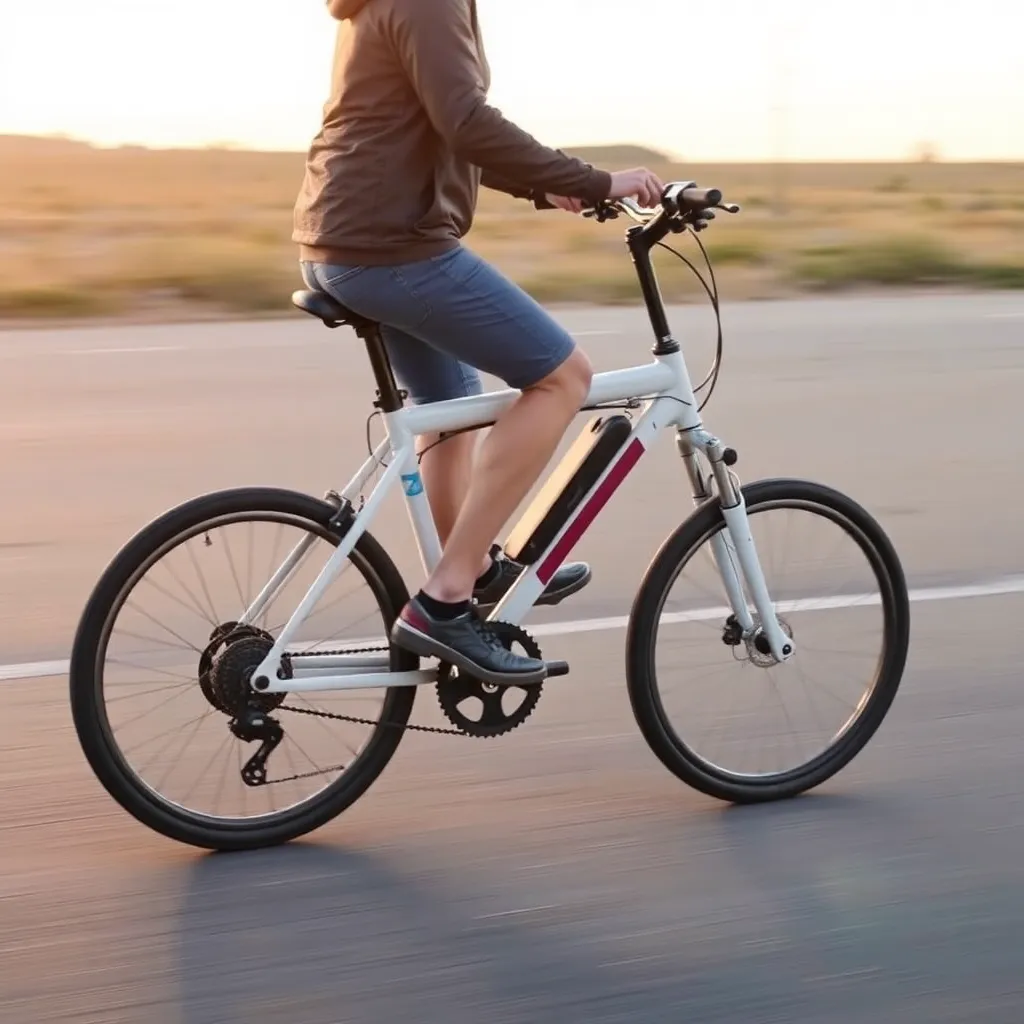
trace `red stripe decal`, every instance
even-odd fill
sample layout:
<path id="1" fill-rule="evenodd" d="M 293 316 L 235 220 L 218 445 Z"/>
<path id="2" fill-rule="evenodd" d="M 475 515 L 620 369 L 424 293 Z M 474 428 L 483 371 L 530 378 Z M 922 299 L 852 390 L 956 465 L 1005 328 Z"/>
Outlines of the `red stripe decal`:
<path id="1" fill-rule="evenodd" d="M 545 587 L 615 491 L 639 460 L 645 450 L 639 439 L 635 438 L 615 464 L 589 500 L 583 507 L 538 569 L 538 578 Z"/>

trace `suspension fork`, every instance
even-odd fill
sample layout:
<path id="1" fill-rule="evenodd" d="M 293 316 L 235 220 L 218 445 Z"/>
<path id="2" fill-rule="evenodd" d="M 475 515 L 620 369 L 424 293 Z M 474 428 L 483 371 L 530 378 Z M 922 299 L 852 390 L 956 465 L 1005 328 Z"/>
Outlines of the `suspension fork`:
<path id="1" fill-rule="evenodd" d="M 715 532 L 710 541 L 713 558 L 722 580 L 730 606 L 744 637 L 752 636 L 756 628 L 744 590 L 744 582 L 760 619 L 761 629 L 775 659 L 781 663 L 793 656 L 794 646 L 779 625 L 765 581 L 751 533 L 742 490 L 729 468 L 736 460 L 736 453 L 702 429 L 695 431 L 680 430 L 677 435 L 677 445 L 691 485 L 694 504 L 699 505 L 713 496 L 713 481 L 727 529 Z M 711 469 L 711 478 L 705 476 L 699 458 L 699 451 L 705 452 Z"/>

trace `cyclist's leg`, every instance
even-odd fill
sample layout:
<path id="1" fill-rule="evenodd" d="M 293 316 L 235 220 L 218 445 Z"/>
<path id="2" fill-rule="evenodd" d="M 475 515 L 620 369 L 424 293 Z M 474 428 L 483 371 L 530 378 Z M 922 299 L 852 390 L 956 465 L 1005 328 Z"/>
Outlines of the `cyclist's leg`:
<path id="1" fill-rule="evenodd" d="M 482 368 L 524 392 L 499 420 L 483 445 L 470 487 L 441 561 L 417 599 L 406 610 L 396 630 L 396 641 L 419 648 L 420 653 L 437 655 L 494 678 L 536 676 L 542 667 L 535 661 L 514 656 L 487 642 L 466 605 L 489 545 L 539 475 L 586 395 L 591 377 L 589 362 L 567 333 L 529 297 L 468 250 L 457 249 L 441 257 L 415 264 L 390 268 L 313 268 L 316 283 L 362 314 L 388 324 L 466 364 Z"/>
<path id="2" fill-rule="evenodd" d="M 480 394 L 483 389 L 479 374 L 473 366 L 394 325 L 415 326 L 423 321 L 423 301 L 409 293 L 409 276 L 416 276 L 416 266 L 403 269 L 398 276 L 384 268 L 356 268 L 302 264 L 302 275 L 308 287 L 326 289 L 347 306 L 382 322 L 382 332 L 396 378 L 414 403 L 421 404 Z M 427 449 L 420 464 L 424 485 L 442 546 L 446 543 L 468 492 L 478 435 L 469 431 L 441 440 L 437 434 L 424 435 L 417 439 L 419 450 Z M 481 560 L 473 595 L 481 608 L 490 608 L 501 599 L 521 573 L 523 567 L 502 556 L 499 545 L 493 545 Z M 584 562 L 569 562 L 558 569 L 544 590 L 537 604 L 555 605 L 583 589 L 591 579 L 590 567 Z M 431 261 L 422 265 L 431 274 Z"/>
<path id="3" fill-rule="evenodd" d="M 480 394 L 483 388 L 479 373 L 474 368 L 396 328 L 384 326 L 382 332 L 397 381 L 415 404 L 424 404 Z M 420 468 L 433 517 L 442 547 L 446 544 L 468 490 L 478 434 L 467 432 L 441 439 L 438 433 L 419 435 L 416 448 L 422 453 Z M 488 556 L 481 565 L 487 570 L 491 561 Z"/>
<path id="4" fill-rule="evenodd" d="M 396 378 L 416 404 L 449 400 L 481 393 L 483 388 L 478 371 L 468 364 L 403 331 L 383 325 L 382 332 Z M 469 491 L 478 437 L 477 432 L 465 432 L 442 439 L 439 434 L 420 435 L 416 445 L 421 452 L 421 473 L 442 548 L 446 547 L 454 525 Z M 482 608 L 490 608 L 501 599 L 521 572 L 523 567 L 502 556 L 499 545 L 494 545 L 483 558 L 472 596 Z M 549 582 L 538 603 L 556 604 L 584 588 L 591 579 L 590 567 L 584 563 L 572 562 L 560 567 Z"/>
<path id="5" fill-rule="evenodd" d="M 397 381 L 416 405 L 479 394 L 483 390 L 479 374 L 474 368 L 381 320 L 383 337 Z M 420 467 L 425 489 L 441 544 L 445 544 L 467 493 L 477 437 L 474 433 L 456 434 L 442 441 L 437 433 L 417 437 L 417 449 L 423 453 Z M 350 273 L 352 268 L 302 263 L 303 278 L 308 287 L 326 290 L 352 309 L 367 309 L 366 315 L 379 318 L 381 297 L 389 301 L 389 319 L 404 323 L 421 315 L 418 303 L 405 310 L 400 296 L 396 302 L 392 275 L 384 268 L 366 268 L 368 273 Z M 490 569 L 491 557 L 482 561 L 482 570 Z"/>

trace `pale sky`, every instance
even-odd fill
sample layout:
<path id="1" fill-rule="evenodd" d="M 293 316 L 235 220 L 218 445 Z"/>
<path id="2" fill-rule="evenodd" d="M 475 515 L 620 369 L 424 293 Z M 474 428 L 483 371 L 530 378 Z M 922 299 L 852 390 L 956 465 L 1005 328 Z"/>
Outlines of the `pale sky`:
<path id="1" fill-rule="evenodd" d="M 715 0 L 699 4 L 678 0 L 477 0 L 494 77 L 491 101 L 512 119 L 550 145 L 636 141 L 694 160 L 904 158 L 919 141 L 933 142 L 948 159 L 1024 158 L 1024 4 L 1019 0 L 976 0 L 966 5 L 907 0 Z M 318 0 L 0 0 L 0 133 L 62 133 L 108 143 L 191 145 L 228 141 L 259 148 L 304 149 L 319 123 L 336 25 Z"/>

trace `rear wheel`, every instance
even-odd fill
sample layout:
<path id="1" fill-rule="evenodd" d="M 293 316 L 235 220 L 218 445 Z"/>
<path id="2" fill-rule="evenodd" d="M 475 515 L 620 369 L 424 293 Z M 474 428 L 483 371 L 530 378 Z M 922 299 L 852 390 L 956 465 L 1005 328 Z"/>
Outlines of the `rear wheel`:
<path id="1" fill-rule="evenodd" d="M 89 764 L 110 795 L 137 820 L 171 839 L 204 848 L 235 850 L 280 844 L 319 828 L 354 802 L 379 776 L 395 752 L 414 704 L 415 688 L 255 695 L 247 682 L 348 527 L 331 504 L 294 492 L 265 488 L 244 488 L 205 495 L 167 512 L 137 534 L 113 560 L 90 597 L 77 630 L 71 658 L 70 689 L 74 726 Z M 304 623 L 291 649 L 297 658 L 330 650 L 364 651 L 400 672 L 417 668 L 419 660 L 389 645 L 389 628 L 409 595 L 397 568 L 372 536 L 363 534 L 343 570 Z M 304 539 L 309 546 L 302 561 L 253 624 L 239 628 L 237 621 L 288 555 Z M 236 725 L 254 710 L 278 723 L 282 734 L 260 770 L 251 768 L 258 741 Z M 330 714 L 362 719 L 354 723 L 331 718 Z"/>
<path id="2" fill-rule="evenodd" d="M 795 657 L 782 664 L 774 662 L 763 639 L 739 637 L 711 551 L 711 538 L 728 536 L 718 502 L 703 504 L 665 543 L 648 570 L 632 610 L 627 637 L 628 688 L 635 717 L 651 749 L 671 772 L 701 792 L 729 802 L 755 802 L 789 798 L 823 783 L 850 762 L 877 731 L 900 686 L 909 646 L 909 603 L 904 575 L 895 551 L 879 524 L 859 505 L 835 490 L 803 480 L 758 481 L 743 488 L 751 529 L 770 594 L 783 628 L 795 639 Z M 810 726 L 797 724 L 797 704 L 803 699 L 810 707 Z M 838 579 L 843 555 L 848 555 L 851 568 Z M 829 667 L 822 665 L 824 655 L 837 654 Z M 819 554 L 812 549 L 820 538 L 827 542 Z M 708 736 L 701 736 L 702 719 L 708 726 Z"/>

